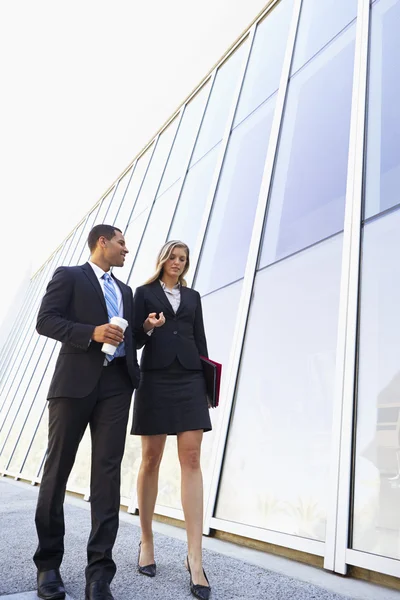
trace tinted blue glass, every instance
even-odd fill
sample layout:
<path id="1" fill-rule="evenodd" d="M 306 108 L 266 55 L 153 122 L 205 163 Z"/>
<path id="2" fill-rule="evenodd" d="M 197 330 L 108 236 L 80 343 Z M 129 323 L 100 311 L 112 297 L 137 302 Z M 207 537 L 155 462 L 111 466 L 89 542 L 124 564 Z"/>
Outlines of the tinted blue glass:
<path id="1" fill-rule="evenodd" d="M 348 157 L 353 71 L 355 26 L 353 26 L 320 54 L 293 78 L 290 86 L 271 194 L 260 266 L 264 266 L 321 240 L 343 229 Z"/>

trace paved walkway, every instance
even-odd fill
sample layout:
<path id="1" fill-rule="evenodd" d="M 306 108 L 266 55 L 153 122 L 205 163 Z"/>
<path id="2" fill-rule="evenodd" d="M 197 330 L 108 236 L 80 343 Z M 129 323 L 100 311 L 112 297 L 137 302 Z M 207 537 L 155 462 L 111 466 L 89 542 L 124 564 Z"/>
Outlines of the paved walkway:
<path id="1" fill-rule="evenodd" d="M 307 599 L 330 600 L 399 600 L 399 593 L 362 582 L 336 576 L 318 569 L 210 538 L 204 538 L 204 562 L 213 590 L 211 600 L 303 600 Z M 185 532 L 181 529 L 155 523 L 156 558 L 158 566 L 157 578 L 151 579 L 139 575 L 136 570 L 137 550 L 139 538 L 138 518 L 121 512 L 121 522 L 114 554 L 119 569 L 111 586 L 116 600 L 190 600 L 189 577 L 183 565 L 186 550 Z M 36 600 L 35 587 L 35 572 L 31 557 L 35 549 L 36 539 L 33 517 L 38 488 L 0 477 L 0 598 L 11 600 Z M 66 523 L 65 556 L 62 568 L 62 573 L 70 600 L 82 600 L 84 596 L 85 545 L 90 526 L 89 504 L 68 496 L 65 507 Z"/>

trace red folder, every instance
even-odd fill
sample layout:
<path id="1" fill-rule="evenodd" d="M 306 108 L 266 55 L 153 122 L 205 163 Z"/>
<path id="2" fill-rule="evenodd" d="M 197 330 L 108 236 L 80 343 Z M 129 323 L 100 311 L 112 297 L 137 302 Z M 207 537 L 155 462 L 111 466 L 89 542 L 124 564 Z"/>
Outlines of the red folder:
<path id="1" fill-rule="evenodd" d="M 220 390 L 222 367 L 223 365 L 206 357 L 200 356 L 202 364 L 206 385 L 207 400 L 212 408 L 216 408 L 219 404 Z"/>

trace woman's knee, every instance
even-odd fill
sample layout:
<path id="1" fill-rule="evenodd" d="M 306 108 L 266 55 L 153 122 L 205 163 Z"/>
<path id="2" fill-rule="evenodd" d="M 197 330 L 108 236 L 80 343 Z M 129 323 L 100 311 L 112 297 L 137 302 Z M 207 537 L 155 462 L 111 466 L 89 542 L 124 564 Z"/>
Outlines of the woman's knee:
<path id="1" fill-rule="evenodd" d="M 162 453 L 154 452 L 148 452 L 142 456 L 142 460 L 141 467 L 143 469 L 147 472 L 154 472 L 158 471 L 161 463 L 162 457 Z"/>
<path id="2" fill-rule="evenodd" d="M 200 448 L 186 448 L 179 453 L 179 457 L 180 463 L 182 468 L 190 470 L 196 470 L 200 468 Z"/>

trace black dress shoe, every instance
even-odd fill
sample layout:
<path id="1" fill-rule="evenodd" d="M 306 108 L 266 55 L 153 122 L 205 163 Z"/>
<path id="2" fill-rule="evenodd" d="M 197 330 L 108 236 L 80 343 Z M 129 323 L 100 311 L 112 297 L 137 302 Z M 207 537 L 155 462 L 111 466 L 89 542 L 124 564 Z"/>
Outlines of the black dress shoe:
<path id="1" fill-rule="evenodd" d="M 189 561 L 189 559 L 187 556 L 187 567 L 189 572 L 190 578 L 190 590 L 193 596 L 194 596 L 200 600 L 209 600 L 211 592 L 211 586 L 205 586 L 198 584 L 194 584 L 192 578 Z M 208 579 L 203 568 L 204 576 L 208 583 L 209 583 Z"/>
<path id="2" fill-rule="evenodd" d="M 58 568 L 45 571 L 38 571 L 37 576 L 37 595 L 44 600 L 63 600 L 65 597 L 65 588 Z"/>
<path id="3" fill-rule="evenodd" d="M 110 590 L 110 585 L 107 581 L 99 580 L 90 583 L 86 587 L 85 596 L 85 600 L 115 600 Z"/>
<path id="4" fill-rule="evenodd" d="M 139 573 L 140 573 L 149 577 L 155 577 L 156 573 L 156 565 L 155 563 L 143 566 L 140 566 L 139 561 L 140 561 L 141 547 L 141 541 L 139 544 L 138 562 L 137 563 Z"/>

